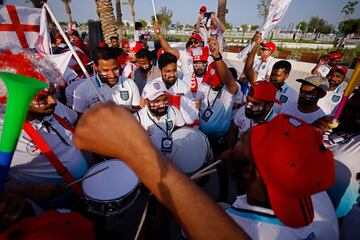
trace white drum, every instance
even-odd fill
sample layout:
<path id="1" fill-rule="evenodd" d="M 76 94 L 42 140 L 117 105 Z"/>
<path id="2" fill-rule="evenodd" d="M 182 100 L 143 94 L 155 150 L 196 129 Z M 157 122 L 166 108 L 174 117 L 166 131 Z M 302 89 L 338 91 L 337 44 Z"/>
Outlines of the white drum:
<path id="1" fill-rule="evenodd" d="M 183 172 L 190 175 L 196 172 L 202 167 L 208 163 L 213 160 L 213 157 L 210 145 L 207 138 L 203 133 L 198 130 L 186 127 L 184 127 L 174 131 L 172 134 L 173 142 L 173 150 L 171 155 L 169 156 L 172 160 L 175 166 Z"/>
<path id="2" fill-rule="evenodd" d="M 95 165 L 88 170 L 84 176 L 85 177 L 105 168 L 108 168 L 82 181 L 82 188 L 86 201 L 86 211 L 100 215 L 107 216 L 121 213 L 134 203 L 139 193 L 139 179 L 131 169 L 123 162 L 119 160 L 114 159 L 101 162 Z"/>

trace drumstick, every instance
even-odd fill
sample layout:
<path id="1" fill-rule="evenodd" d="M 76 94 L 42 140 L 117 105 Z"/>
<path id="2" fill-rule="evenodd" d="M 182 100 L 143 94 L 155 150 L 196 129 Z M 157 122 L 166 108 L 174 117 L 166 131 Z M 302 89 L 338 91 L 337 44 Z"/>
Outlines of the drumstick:
<path id="1" fill-rule="evenodd" d="M 103 171 L 104 171 L 110 167 L 108 166 L 104 168 L 103 168 L 92 173 L 88 175 L 74 181 L 70 183 L 65 186 L 66 188 L 69 187 L 70 187 L 75 184 L 82 181 L 95 175 Z"/>
<path id="2" fill-rule="evenodd" d="M 222 160 L 217 160 L 217 161 L 202 169 L 195 173 L 192 177 L 194 177 L 210 169 L 218 164 L 222 162 Z"/>
<path id="3" fill-rule="evenodd" d="M 213 169 L 211 170 L 197 174 L 194 175 L 189 178 L 192 180 L 194 180 L 202 177 L 208 175 L 217 171 L 217 169 Z"/>

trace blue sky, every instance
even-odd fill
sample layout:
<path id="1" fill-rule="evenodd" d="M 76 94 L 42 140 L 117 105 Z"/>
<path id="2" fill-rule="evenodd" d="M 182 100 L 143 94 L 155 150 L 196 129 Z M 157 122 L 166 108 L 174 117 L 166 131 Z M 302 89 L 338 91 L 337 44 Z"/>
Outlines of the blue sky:
<path id="1" fill-rule="evenodd" d="M 346 4 L 347 0 L 293 0 L 280 26 L 285 25 L 287 26 L 292 23 L 296 24 L 302 20 L 308 21 L 311 16 L 317 16 L 324 19 L 337 27 L 338 22 L 342 21 L 344 16 L 341 12 L 342 7 Z M 198 11 L 201 5 L 206 5 L 210 11 L 217 11 L 217 0 L 154 0 L 157 11 L 160 7 L 165 6 L 173 11 L 172 23 L 176 23 L 178 21 L 184 24 L 188 23 L 192 24 L 196 22 Z M 262 20 L 257 13 L 257 5 L 260 0 L 227 0 L 229 12 L 226 16 L 226 20 L 236 26 L 243 24 L 258 25 L 262 24 Z M 86 21 L 89 19 L 97 20 L 95 0 L 72 0 L 70 6 L 71 6 L 73 19 L 77 21 Z M 152 9 L 151 0 L 135 0 L 136 19 L 142 19 L 149 20 L 153 14 Z M 58 20 L 63 21 L 67 20 L 66 14 L 61 0 L 48 0 L 48 3 L 53 10 Z M 123 19 L 130 19 L 130 9 L 128 5 L 122 5 Z M 30 2 L 27 0 L 4 0 L 8 4 L 20 4 L 24 5 L 24 2 Z M 360 18 L 360 2 L 354 12 L 353 18 Z M 115 1 L 113 0 L 113 5 L 115 8 Z M 127 0 L 120 0 L 123 2 Z"/>

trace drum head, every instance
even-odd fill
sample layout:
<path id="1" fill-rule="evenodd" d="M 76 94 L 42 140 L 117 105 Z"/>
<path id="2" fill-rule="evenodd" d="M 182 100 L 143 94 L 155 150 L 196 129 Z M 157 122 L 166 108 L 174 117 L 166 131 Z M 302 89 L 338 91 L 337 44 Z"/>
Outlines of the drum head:
<path id="1" fill-rule="evenodd" d="M 108 167 L 107 169 L 97 174 L 82 181 L 82 186 L 84 195 L 90 198 L 100 200 L 113 200 L 118 199 L 130 193 L 135 189 L 139 182 L 138 178 L 132 170 L 123 162 L 115 159 L 116 160 L 108 160 L 97 164 L 90 168 L 85 175 L 86 176 L 93 173 L 105 168 Z"/>
<path id="2" fill-rule="evenodd" d="M 206 141 L 200 133 L 196 130 L 189 128 L 182 128 L 178 129 L 172 133 L 174 149 L 173 150 L 173 156 L 171 156 L 173 162 L 176 167 L 185 173 L 192 173 L 200 169 L 205 162 L 208 155 L 209 150 Z"/>

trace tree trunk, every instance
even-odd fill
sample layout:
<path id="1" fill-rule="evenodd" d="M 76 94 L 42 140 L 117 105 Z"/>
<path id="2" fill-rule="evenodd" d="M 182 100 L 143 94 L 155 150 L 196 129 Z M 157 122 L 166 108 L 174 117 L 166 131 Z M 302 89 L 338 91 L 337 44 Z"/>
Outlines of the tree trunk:
<path id="1" fill-rule="evenodd" d="M 72 20 L 71 9 L 69 4 L 70 3 L 66 1 L 62 2 L 64 3 L 66 12 L 67 13 L 70 29 L 71 31 L 72 29 Z"/>
<path id="2" fill-rule="evenodd" d="M 131 14 L 134 27 L 134 32 L 135 30 L 135 24 L 136 20 L 134 7 L 130 5 L 131 10 Z"/>
<path id="3" fill-rule="evenodd" d="M 120 0 L 116 0 L 115 2 L 116 8 L 116 12 L 118 27 L 117 32 L 118 30 L 118 35 L 120 40 L 122 40 L 123 36 L 123 28 L 122 23 L 123 25 L 122 18 L 121 6 L 121 2 Z"/>
<path id="4" fill-rule="evenodd" d="M 227 1 L 227 0 L 220 0 L 216 1 L 218 2 L 218 7 L 217 14 L 220 21 L 224 24 L 225 24 L 226 7 Z"/>
<path id="5" fill-rule="evenodd" d="M 96 0 L 97 10 L 98 15 L 100 20 L 105 42 L 109 44 L 110 42 L 110 37 L 113 36 L 117 36 L 117 29 L 115 23 L 115 19 L 113 11 L 112 2 L 111 0 Z"/>

